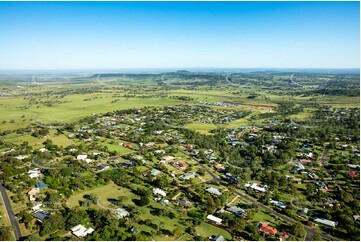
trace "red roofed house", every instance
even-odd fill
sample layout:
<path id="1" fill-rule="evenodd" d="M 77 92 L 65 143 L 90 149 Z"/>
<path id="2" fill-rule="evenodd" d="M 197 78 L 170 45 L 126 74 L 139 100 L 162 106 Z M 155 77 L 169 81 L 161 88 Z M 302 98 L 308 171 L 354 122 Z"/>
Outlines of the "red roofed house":
<path id="1" fill-rule="evenodd" d="M 218 164 L 214 167 L 218 170 L 216 171 L 223 171 L 225 169 L 222 164 Z"/>
<path id="2" fill-rule="evenodd" d="M 259 231 L 264 233 L 269 234 L 276 235 L 277 231 L 277 229 L 275 228 L 269 227 L 267 222 L 260 222 L 257 226 L 259 229 Z"/>
<path id="3" fill-rule="evenodd" d="M 308 163 L 313 162 L 311 160 L 307 159 L 300 159 L 300 162 L 304 163 Z"/>
<path id="4" fill-rule="evenodd" d="M 281 232 L 279 238 L 281 241 L 285 240 L 289 238 L 289 235 L 287 233 Z"/>
<path id="5" fill-rule="evenodd" d="M 123 143 L 123 147 L 129 148 L 133 148 L 132 147 L 130 143 Z"/>
<path id="6" fill-rule="evenodd" d="M 182 161 L 178 161 L 177 164 L 180 168 L 180 169 L 184 169 L 186 166 L 186 164 Z"/>
<path id="7" fill-rule="evenodd" d="M 352 171 L 348 173 L 348 177 L 349 176 L 352 178 L 357 178 L 358 177 L 358 173 L 354 171 Z"/>

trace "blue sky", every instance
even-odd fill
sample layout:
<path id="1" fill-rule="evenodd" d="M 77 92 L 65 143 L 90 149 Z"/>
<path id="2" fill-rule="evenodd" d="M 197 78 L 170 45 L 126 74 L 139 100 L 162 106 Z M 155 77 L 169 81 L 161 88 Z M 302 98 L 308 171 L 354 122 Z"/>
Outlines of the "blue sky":
<path id="1" fill-rule="evenodd" d="M 0 69 L 75 69 L 108 68 L 181 68 L 194 67 L 269 68 L 358 68 L 360 64 L 360 23 L 359 2 L 0 2 Z"/>

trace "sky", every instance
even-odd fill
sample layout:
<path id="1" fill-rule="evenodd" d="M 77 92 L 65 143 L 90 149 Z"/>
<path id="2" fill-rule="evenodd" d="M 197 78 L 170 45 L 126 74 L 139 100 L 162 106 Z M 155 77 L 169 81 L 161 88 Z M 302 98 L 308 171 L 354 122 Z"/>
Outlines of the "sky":
<path id="1" fill-rule="evenodd" d="M 230 68 L 360 68 L 360 2 L 0 2 L 0 70 L 67 69 L 136 68 L 180 68 L 203 67 Z"/>

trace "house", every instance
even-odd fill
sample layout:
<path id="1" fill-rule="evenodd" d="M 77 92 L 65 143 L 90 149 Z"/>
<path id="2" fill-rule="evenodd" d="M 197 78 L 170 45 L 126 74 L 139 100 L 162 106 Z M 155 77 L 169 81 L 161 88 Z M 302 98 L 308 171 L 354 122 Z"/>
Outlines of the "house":
<path id="1" fill-rule="evenodd" d="M 40 148 L 39 151 L 43 153 L 47 151 L 49 151 L 45 148 Z"/>
<path id="2" fill-rule="evenodd" d="M 312 161 L 308 159 L 300 159 L 300 162 L 303 163 L 311 163 Z"/>
<path id="3" fill-rule="evenodd" d="M 283 241 L 289 238 L 289 235 L 287 233 L 283 232 L 281 232 L 279 236 L 280 241 Z"/>
<path id="4" fill-rule="evenodd" d="M 212 236 L 209 238 L 211 242 L 212 241 L 225 241 L 224 237 L 222 235 L 218 235 L 216 236 Z"/>
<path id="5" fill-rule="evenodd" d="M 268 185 L 264 185 L 258 186 L 257 184 L 253 183 L 247 183 L 246 182 L 245 187 L 249 187 L 253 189 L 254 190 L 261 192 L 264 192 L 262 193 L 266 192 L 267 186 Z"/>
<path id="6" fill-rule="evenodd" d="M 222 164 L 219 164 L 215 165 L 216 170 L 219 172 L 221 172 L 225 170 L 224 166 Z"/>
<path id="7" fill-rule="evenodd" d="M 235 206 L 229 206 L 225 209 L 230 212 L 231 212 L 237 216 L 244 216 L 246 215 L 246 211 L 242 209 Z"/>
<path id="8" fill-rule="evenodd" d="M 321 218 L 316 218 L 313 220 L 317 223 L 318 223 L 331 227 L 336 227 L 337 223 L 338 222 L 336 222 L 329 220 Z"/>
<path id="9" fill-rule="evenodd" d="M 189 180 L 195 178 L 197 174 L 195 173 L 197 172 L 190 172 L 190 173 L 183 175 L 182 175 L 178 178 L 185 180 Z"/>
<path id="10" fill-rule="evenodd" d="M 212 187 L 208 187 L 210 188 L 206 188 L 205 191 L 208 191 L 206 192 L 210 193 L 214 195 L 217 195 L 218 196 L 223 194 L 217 189 Z"/>
<path id="11" fill-rule="evenodd" d="M 31 209 L 34 211 L 38 211 L 43 204 L 42 203 L 38 203 L 40 204 L 34 205 Z"/>
<path id="12" fill-rule="evenodd" d="M 192 206 L 192 202 L 191 202 L 185 198 L 181 198 L 183 199 L 178 200 L 178 204 L 185 207 L 189 207 Z"/>
<path id="13" fill-rule="evenodd" d="M 28 171 L 29 177 L 33 179 L 34 178 L 38 178 L 40 175 L 40 170 L 39 168 L 35 168 L 33 169 Z"/>
<path id="14" fill-rule="evenodd" d="M 93 168 L 97 171 L 101 171 L 105 170 L 109 168 L 109 166 L 105 164 L 102 164 Z"/>
<path id="15" fill-rule="evenodd" d="M 270 202 L 276 205 L 277 207 L 285 209 L 283 208 L 286 208 L 286 205 L 284 203 L 270 199 Z"/>
<path id="16" fill-rule="evenodd" d="M 33 217 L 35 217 L 39 222 L 43 222 L 45 220 L 50 218 L 50 214 L 48 214 L 41 210 L 36 211 L 33 215 Z"/>
<path id="17" fill-rule="evenodd" d="M 275 228 L 270 227 L 267 222 L 261 222 L 257 224 L 257 228 L 258 227 L 260 232 L 262 232 L 266 234 L 276 235 L 277 231 L 277 229 Z"/>
<path id="18" fill-rule="evenodd" d="M 352 178 L 353 179 L 358 177 L 358 173 L 354 171 L 352 171 L 348 173 L 348 176 Z"/>
<path id="19" fill-rule="evenodd" d="M 42 188 L 46 187 L 46 184 L 44 182 L 40 182 L 36 184 L 35 187 L 38 188 Z"/>
<path id="20" fill-rule="evenodd" d="M 87 159 L 87 155 L 77 155 L 77 159 L 80 160 L 86 161 L 85 160 Z"/>
<path id="21" fill-rule="evenodd" d="M 170 156 L 166 156 L 164 157 L 163 157 L 161 161 L 159 162 L 163 164 L 164 164 L 174 159 L 176 157 Z"/>
<path id="22" fill-rule="evenodd" d="M 94 229 L 89 227 L 90 228 L 85 228 L 84 226 L 79 224 L 79 225 L 74 226 L 76 227 L 71 228 L 71 232 L 76 236 L 79 237 L 83 237 L 94 232 Z"/>
<path id="23" fill-rule="evenodd" d="M 180 167 L 178 168 L 182 170 L 186 168 L 186 166 L 185 162 L 181 161 L 178 161 L 174 163 Z"/>
<path id="24" fill-rule="evenodd" d="M 119 219 L 123 218 L 129 215 L 129 212 L 122 208 L 119 208 L 115 209 L 118 220 Z"/>
<path id="25" fill-rule="evenodd" d="M 211 222 L 216 224 L 221 225 L 222 219 L 212 215 L 208 215 L 206 218 Z"/>
<path id="26" fill-rule="evenodd" d="M 153 190 L 153 194 L 156 195 L 158 194 L 162 196 L 166 196 L 166 192 L 161 189 L 157 188 L 154 188 Z"/>
<path id="27" fill-rule="evenodd" d="M 154 168 L 152 169 L 151 169 L 150 173 L 152 176 L 156 176 L 160 174 L 161 172 L 161 171 Z"/>
<path id="28" fill-rule="evenodd" d="M 123 143 L 122 146 L 128 148 L 132 148 L 132 145 L 129 143 Z"/>
<path id="29" fill-rule="evenodd" d="M 31 201 L 35 201 L 35 200 L 37 196 L 40 192 L 40 189 L 38 188 L 33 188 L 29 191 L 28 191 L 27 195 L 29 196 L 29 200 Z"/>

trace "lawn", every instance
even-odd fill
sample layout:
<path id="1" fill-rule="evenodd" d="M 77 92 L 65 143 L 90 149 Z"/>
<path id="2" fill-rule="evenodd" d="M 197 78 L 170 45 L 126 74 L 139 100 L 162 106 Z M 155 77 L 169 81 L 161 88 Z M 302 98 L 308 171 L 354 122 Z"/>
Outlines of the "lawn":
<path id="1" fill-rule="evenodd" d="M 60 135 L 55 135 L 55 130 L 51 130 L 48 136 L 41 138 L 37 138 L 33 136 L 29 135 L 25 135 L 13 133 L 5 136 L 4 140 L 10 143 L 19 144 L 24 143 L 22 142 L 26 141 L 30 144 L 29 145 L 34 147 L 35 148 L 39 148 L 43 147 L 42 143 L 48 139 L 52 140 L 54 144 L 65 147 L 74 144 L 74 141 L 70 139 L 66 136 L 62 134 Z"/>
<path id="2" fill-rule="evenodd" d="M 99 200 L 99 204 L 105 206 L 110 206 L 110 203 L 106 200 L 110 198 L 115 198 L 115 199 L 120 196 L 126 196 L 129 200 L 130 202 L 131 198 L 137 197 L 131 191 L 126 188 L 120 187 L 113 183 L 109 183 L 109 184 L 99 187 L 80 192 L 76 194 L 71 196 L 66 203 L 69 208 L 79 205 L 79 201 L 84 200 L 83 196 L 87 194 L 94 194 L 98 196 Z"/>
<path id="3" fill-rule="evenodd" d="M 221 235 L 226 239 L 231 240 L 232 238 L 231 234 L 228 232 L 222 229 L 209 224 L 203 222 L 203 223 L 196 227 L 195 228 L 196 232 L 200 235 L 207 238 L 213 235 Z"/>
<path id="4" fill-rule="evenodd" d="M 272 222 L 274 219 L 269 215 L 261 211 L 259 211 L 254 215 L 253 220 L 254 220 L 258 222 Z"/>
<path id="5" fill-rule="evenodd" d="M 213 124 L 197 122 L 193 122 L 193 123 L 186 124 L 184 127 L 188 129 L 197 131 L 202 134 L 210 134 L 209 131 L 217 128 L 217 126 Z"/>

